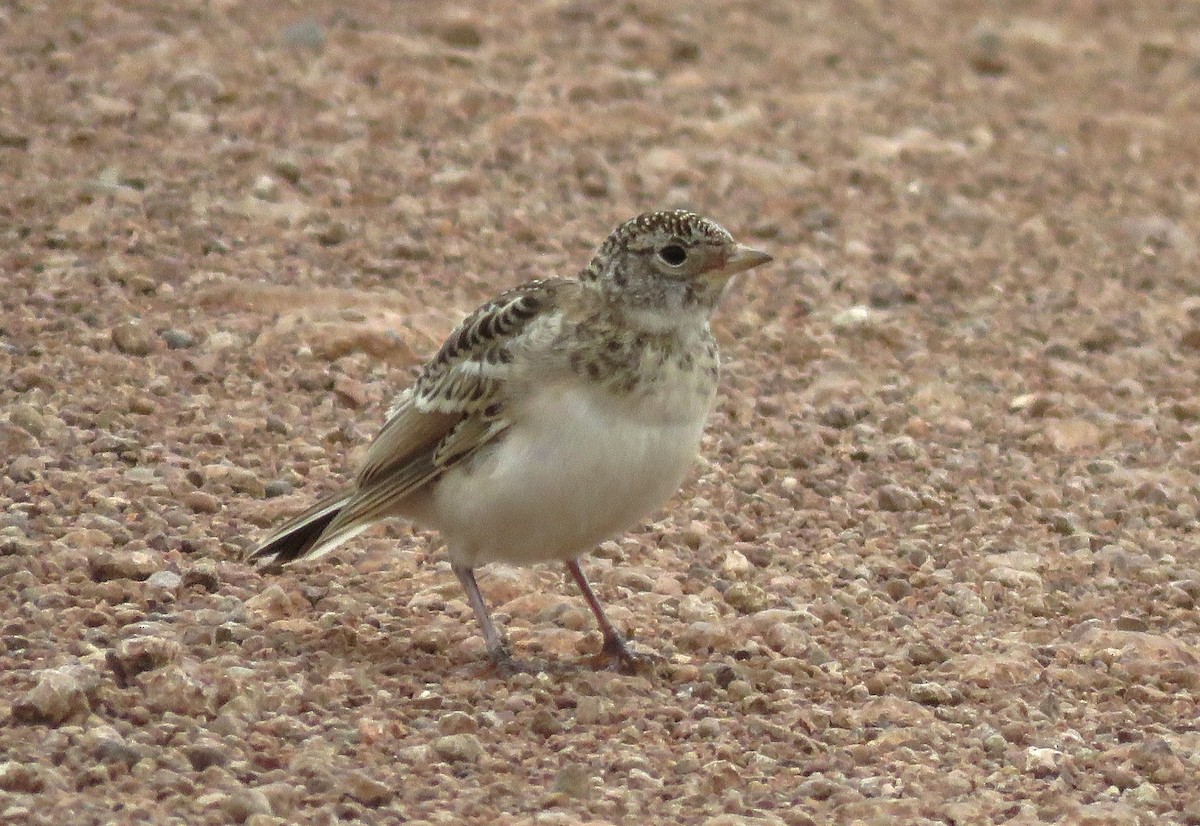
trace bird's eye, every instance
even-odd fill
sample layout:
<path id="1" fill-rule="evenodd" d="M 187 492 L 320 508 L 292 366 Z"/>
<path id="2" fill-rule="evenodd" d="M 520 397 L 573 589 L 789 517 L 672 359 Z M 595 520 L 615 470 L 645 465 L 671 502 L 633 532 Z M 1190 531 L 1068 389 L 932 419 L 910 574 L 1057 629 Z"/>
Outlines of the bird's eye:
<path id="1" fill-rule="evenodd" d="M 677 267 L 683 264 L 687 257 L 686 251 L 681 245 L 675 244 L 669 244 L 660 249 L 658 254 L 661 259 L 670 266 Z"/>

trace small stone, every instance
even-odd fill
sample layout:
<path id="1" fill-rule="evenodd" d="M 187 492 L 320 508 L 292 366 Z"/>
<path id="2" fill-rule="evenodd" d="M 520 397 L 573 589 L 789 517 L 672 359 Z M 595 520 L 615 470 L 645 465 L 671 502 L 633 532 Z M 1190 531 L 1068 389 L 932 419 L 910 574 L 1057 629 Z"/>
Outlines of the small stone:
<path id="1" fill-rule="evenodd" d="M 180 132 L 192 135 L 201 135 L 212 130 L 212 119 L 203 113 L 190 111 L 173 111 L 168 117 L 168 123 Z"/>
<path id="2" fill-rule="evenodd" d="M 562 724 L 557 716 L 547 709 L 542 709 L 535 713 L 534 717 L 530 725 L 530 729 L 535 733 L 544 737 L 548 737 L 560 733 L 563 729 Z"/>
<path id="3" fill-rule="evenodd" d="M 225 797 L 221 805 L 223 812 L 232 821 L 236 823 L 244 823 L 251 817 L 255 815 L 271 815 L 270 802 L 264 793 L 258 789 L 244 788 L 233 792 Z"/>
<path id="4" fill-rule="evenodd" d="M 182 645 L 175 639 L 152 636 L 140 636 L 121 641 L 113 650 L 110 660 L 120 672 L 123 680 L 146 671 L 160 668 L 179 659 L 182 655 Z"/>
<path id="5" fill-rule="evenodd" d="M 28 149 L 30 142 L 29 136 L 23 132 L 17 130 L 7 124 L 0 124 L 0 148 L 23 150 Z"/>
<path id="6" fill-rule="evenodd" d="M 914 701 L 926 705 L 938 706 L 943 705 L 952 705 L 962 700 L 959 692 L 938 683 L 923 682 L 913 684 L 909 690 L 909 697 Z"/>
<path id="7" fill-rule="evenodd" d="M 272 621 L 285 618 L 302 611 L 307 608 L 308 603 L 300 594 L 290 594 L 277 584 L 271 584 L 258 594 L 248 599 L 244 604 L 246 611 L 252 616 L 262 621 Z"/>
<path id="8" fill-rule="evenodd" d="M 994 76 L 1004 74 L 1008 69 L 1008 60 L 1005 54 L 1003 37 L 998 30 L 989 24 L 980 24 L 970 33 L 967 45 L 967 57 L 969 65 L 979 74 Z"/>
<path id="9" fill-rule="evenodd" d="M 1093 327 L 1084 334 L 1080 341 L 1083 348 L 1090 352 L 1109 352 L 1122 342 L 1120 331 L 1113 323 L 1104 322 Z"/>
<path id="10" fill-rule="evenodd" d="M 228 764 L 230 760 L 230 751 L 218 743 L 207 741 L 190 745 L 184 748 L 184 753 L 192 767 L 194 771 L 200 772 L 211 766 L 223 766 Z"/>
<path id="11" fill-rule="evenodd" d="M 189 332 L 182 330 L 172 328 L 164 331 L 161 335 L 168 348 L 172 350 L 187 349 L 193 347 L 196 342 L 196 338 Z"/>
<path id="12" fill-rule="evenodd" d="M 475 763 L 484 755 L 484 748 L 478 737 L 473 734 L 463 733 L 443 736 L 433 741 L 432 746 L 434 753 L 443 760 L 450 763 L 465 762 Z"/>
<path id="13" fill-rule="evenodd" d="M 735 679 L 726 686 L 726 691 L 731 700 L 738 701 L 743 700 L 757 693 L 756 692 L 753 685 L 748 681 Z"/>
<path id="14" fill-rule="evenodd" d="M 209 699 L 207 695 L 211 690 L 211 684 L 202 683 L 178 663 L 171 663 L 161 668 L 148 672 L 142 680 L 147 708 L 154 712 L 171 712 L 189 717 L 201 714 L 209 705 Z"/>
<path id="15" fill-rule="evenodd" d="M 993 758 L 997 758 L 1003 755 L 1008 747 L 1008 743 L 1004 736 L 998 732 L 994 731 L 983 738 L 983 747 L 986 753 Z"/>
<path id="16" fill-rule="evenodd" d="M 796 789 L 797 796 L 820 801 L 830 798 L 837 790 L 837 785 L 829 778 L 818 775 L 810 778 L 799 784 Z"/>
<path id="17" fill-rule="evenodd" d="M 260 200 L 269 201 L 279 201 L 280 190 L 278 182 L 270 175 L 263 174 L 257 177 L 254 182 L 251 189 L 252 195 Z"/>
<path id="18" fill-rule="evenodd" d="M 682 538 L 685 544 L 692 550 L 697 550 L 709 540 L 711 535 L 710 529 L 706 523 L 699 520 L 693 520 L 682 530 Z"/>
<path id="19" fill-rule="evenodd" d="M 766 609 L 770 604 L 770 597 L 763 589 L 750 583 L 741 582 L 730 585 L 723 595 L 725 602 L 742 614 L 753 614 Z"/>
<path id="20" fill-rule="evenodd" d="M 326 36 L 323 28 L 318 22 L 311 20 L 304 20 L 283 29 L 280 35 L 281 41 L 287 46 L 311 49 L 317 52 L 325 47 Z"/>
<path id="21" fill-rule="evenodd" d="M 897 484 L 888 484 L 879 488 L 877 492 L 877 500 L 880 508 L 885 511 L 896 512 L 919 510 L 922 505 L 921 499 L 913 492 Z"/>
<path id="22" fill-rule="evenodd" d="M 884 590 L 893 601 L 899 601 L 913 594 L 915 590 L 908 580 L 899 577 L 895 577 L 888 580 L 884 586 Z"/>
<path id="23" fill-rule="evenodd" d="M 39 438 L 46 434 L 47 426 L 46 417 L 34 405 L 26 404 L 13 404 L 9 406 L 8 417 L 9 421 L 23 429 L 32 436 Z"/>
<path id="24" fill-rule="evenodd" d="M 119 351 L 128 355 L 139 356 L 146 356 L 153 350 L 152 341 L 149 330 L 138 320 L 130 320 L 117 325 L 112 329 L 111 334 L 112 341 Z"/>
<path id="25" fill-rule="evenodd" d="M 455 734 L 472 733 L 478 730 L 478 724 L 475 718 L 471 715 L 461 711 L 453 711 L 442 716 L 438 721 L 439 730 L 445 734 Z"/>
<path id="26" fill-rule="evenodd" d="M 442 30 L 442 38 L 444 42 L 453 47 L 468 50 L 478 49 L 482 44 L 483 39 L 477 27 L 470 22 L 465 20 L 451 23 Z"/>
<path id="27" fill-rule="evenodd" d="M 1058 775 L 1060 771 L 1064 756 L 1061 752 L 1050 748 L 1029 747 L 1025 753 L 1025 771 L 1037 777 L 1046 777 Z"/>
<path id="28" fill-rule="evenodd" d="M 562 768 L 556 776 L 552 787 L 553 791 L 570 797 L 581 798 L 587 794 L 590 788 L 592 776 L 587 766 L 573 762 Z"/>
<path id="29" fill-rule="evenodd" d="M 25 764 L 10 760 L 0 763 L 0 789 L 6 791 L 27 794 L 35 794 L 43 791 L 45 784 L 45 779 L 41 770 L 37 764 Z"/>
<path id="30" fill-rule="evenodd" d="M 820 413 L 820 421 L 824 426 L 836 429 L 846 429 L 855 424 L 859 418 L 855 411 L 850 406 L 837 402 L 833 402 Z"/>
<path id="31" fill-rule="evenodd" d="M 206 338 L 203 349 L 207 352 L 219 353 L 239 347 L 241 342 L 238 336 L 231 331 L 226 330 L 222 330 L 213 333 Z"/>
<path id="32" fill-rule="evenodd" d="M 317 228 L 314 233 L 316 240 L 324 247 L 336 246 L 346 241 L 350 236 L 350 229 L 344 221 L 333 220 Z"/>
<path id="33" fill-rule="evenodd" d="M 207 492 L 198 490 L 192 490 L 183 495 L 182 500 L 183 504 L 195 513 L 207 513 L 212 514 L 221 511 L 221 502 L 216 496 Z"/>
<path id="34" fill-rule="evenodd" d="M 367 806 L 375 807 L 383 805 L 390 801 L 394 794 L 391 788 L 361 772 L 355 771 L 343 777 L 347 794 Z"/>
<path id="35" fill-rule="evenodd" d="M 729 549 L 723 557 L 721 564 L 721 572 L 727 577 L 733 579 L 740 579 L 750 572 L 753 568 L 750 562 L 745 555 L 735 549 Z"/>
<path id="36" fill-rule="evenodd" d="M 152 399 L 141 395 L 130 398 L 129 405 L 130 412 L 140 415 L 153 415 L 159 411 L 158 404 Z"/>
<path id="37" fill-rule="evenodd" d="M 173 571 L 165 570 L 160 570 L 151 575 L 146 581 L 147 587 L 152 589 L 169 592 L 176 592 L 181 586 L 183 581 L 181 576 Z"/>
<path id="38" fill-rule="evenodd" d="M 265 498 L 273 498 L 291 493 L 293 489 L 292 483 L 283 479 L 277 479 L 266 483 L 263 490 Z"/>
<path id="39" fill-rule="evenodd" d="M 698 595 L 686 595 L 681 598 L 677 610 L 677 618 L 685 623 L 702 622 L 714 622 L 720 619 L 720 613 L 715 605 L 711 602 Z"/>
<path id="40" fill-rule="evenodd" d="M 128 579 L 142 581 L 147 579 L 162 567 L 162 560 L 158 555 L 143 551 L 110 551 L 103 550 L 92 553 L 87 561 L 91 578 L 97 582 L 119 579 Z"/>
<path id="41" fill-rule="evenodd" d="M 577 723 L 587 726 L 595 725 L 601 720 L 603 713 L 603 700 L 599 697 L 592 695 L 584 695 L 577 699 L 575 711 L 575 719 Z"/>
<path id="42" fill-rule="evenodd" d="M 1180 338 L 1180 345 L 1185 348 L 1193 350 L 1200 349 L 1200 327 L 1192 327 L 1185 331 Z"/>
<path id="43" fill-rule="evenodd" d="M 220 580 L 214 563 L 210 560 L 201 560 L 183 573 L 182 582 L 184 588 L 196 586 L 210 593 L 217 591 L 220 586 Z"/>
<path id="44" fill-rule="evenodd" d="M 43 470 L 44 465 L 42 460 L 31 456 L 17 456 L 10 461 L 6 470 L 7 477 L 15 482 L 24 484 L 35 481 Z"/>
<path id="45" fill-rule="evenodd" d="M 946 652 L 934 646 L 920 642 L 909 644 L 906 650 L 905 655 L 909 662 L 915 665 L 920 666 L 943 663 L 947 658 Z"/>
<path id="46" fill-rule="evenodd" d="M 272 171 L 282 179 L 293 185 L 298 184 L 301 178 L 302 170 L 299 159 L 295 155 L 288 153 L 281 153 L 273 158 L 271 164 Z"/>
<path id="47" fill-rule="evenodd" d="M 36 686 L 12 705 L 12 721 L 21 724 L 39 724 L 58 725 L 70 719 L 86 715 L 90 710 L 90 704 L 81 680 L 70 667 L 62 667 L 41 672 L 41 676 Z"/>
<path id="48" fill-rule="evenodd" d="M 864 328 L 876 323 L 881 317 L 880 313 L 866 305 L 857 305 L 845 309 L 832 316 L 830 320 L 831 327 L 835 330 L 844 331 Z"/>

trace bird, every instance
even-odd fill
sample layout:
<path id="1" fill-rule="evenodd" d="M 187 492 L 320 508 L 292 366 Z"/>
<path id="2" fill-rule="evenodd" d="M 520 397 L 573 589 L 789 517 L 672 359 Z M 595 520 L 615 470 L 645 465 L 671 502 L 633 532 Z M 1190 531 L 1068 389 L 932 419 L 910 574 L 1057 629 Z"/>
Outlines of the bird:
<path id="1" fill-rule="evenodd" d="M 717 222 L 685 209 L 642 213 L 614 229 L 575 278 L 552 277 L 509 288 L 468 315 L 393 402 L 352 483 L 279 526 L 249 554 L 251 562 L 274 569 L 298 559 L 321 557 L 377 522 L 399 516 L 442 534 L 451 565 L 482 632 L 491 663 L 506 672 L 523 670 L 490 617 L 474 571 L 492 562 L 520 565 L 560 561 L 579 588 L 604 637 L 596 665 L 634 672 L 650 658 L 631 649 L 623 633 L 609 620 L 579 561 L 599 543 L 630 528 L 677 492 L 696 458 L 717 391 L 721 360 L 709 322 L 732 276 L 772 261 L 770 254 L 741 244 Z"/>

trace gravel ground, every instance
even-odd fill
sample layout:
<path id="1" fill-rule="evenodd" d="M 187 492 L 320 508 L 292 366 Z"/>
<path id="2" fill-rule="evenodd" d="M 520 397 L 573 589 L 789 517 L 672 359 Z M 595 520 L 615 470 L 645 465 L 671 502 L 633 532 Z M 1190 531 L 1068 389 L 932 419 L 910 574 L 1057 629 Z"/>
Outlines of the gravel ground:
<path id="1" fill-rule="evenodd" d="M 0 3 L 0 446 L 0 819 L 2 823 L 600 823 L 777 824 L 1200 823 L 1200 558 L 1196 530 L 1200 476 L 1200 282 L 1197 277 L 1200 14 L 1194 4 L 837 2 L 482 2 L 458 13 L 419 3 L 19 2 Z M 717 321 L 727 360 L 721 400 L 692 480 L 657 520 L 602 546 L 587 565 L 614 618 L 664 661 L 636 678 L 589 669 L 600 635 L 558 568 L 486 569 L 481 584 L 518 652 L 547 671 L 500 680 L 486 668 L 478 629 L 435 540 L 402 524 L 373 530 L 327 560 L 265 577 L 238 561 L 269 525 L 346 479 L 394 393 L 464 311 L 504 286 L 580 267 L 612 225 L 648 207 L 689 204 L 776 255 L 776 264 L 736 284 Z"/>

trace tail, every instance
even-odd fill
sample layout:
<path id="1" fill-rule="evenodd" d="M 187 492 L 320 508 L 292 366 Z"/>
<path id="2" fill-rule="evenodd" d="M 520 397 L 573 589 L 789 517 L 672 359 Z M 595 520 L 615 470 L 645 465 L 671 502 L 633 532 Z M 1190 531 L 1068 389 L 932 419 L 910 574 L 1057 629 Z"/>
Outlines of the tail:
<path id="1" fill-rule="evenodd" d="M 272 567 L 281 565 L 306 557 L 319 557 L 329 552 L 364 529 L 367 525 L 356 526 L 327 535 L 327 529 L 351 500 L 354 491 L 346 490 L 325 498 L 281 526 L 248 555 L 248 561 L 264 563 Z"/>

